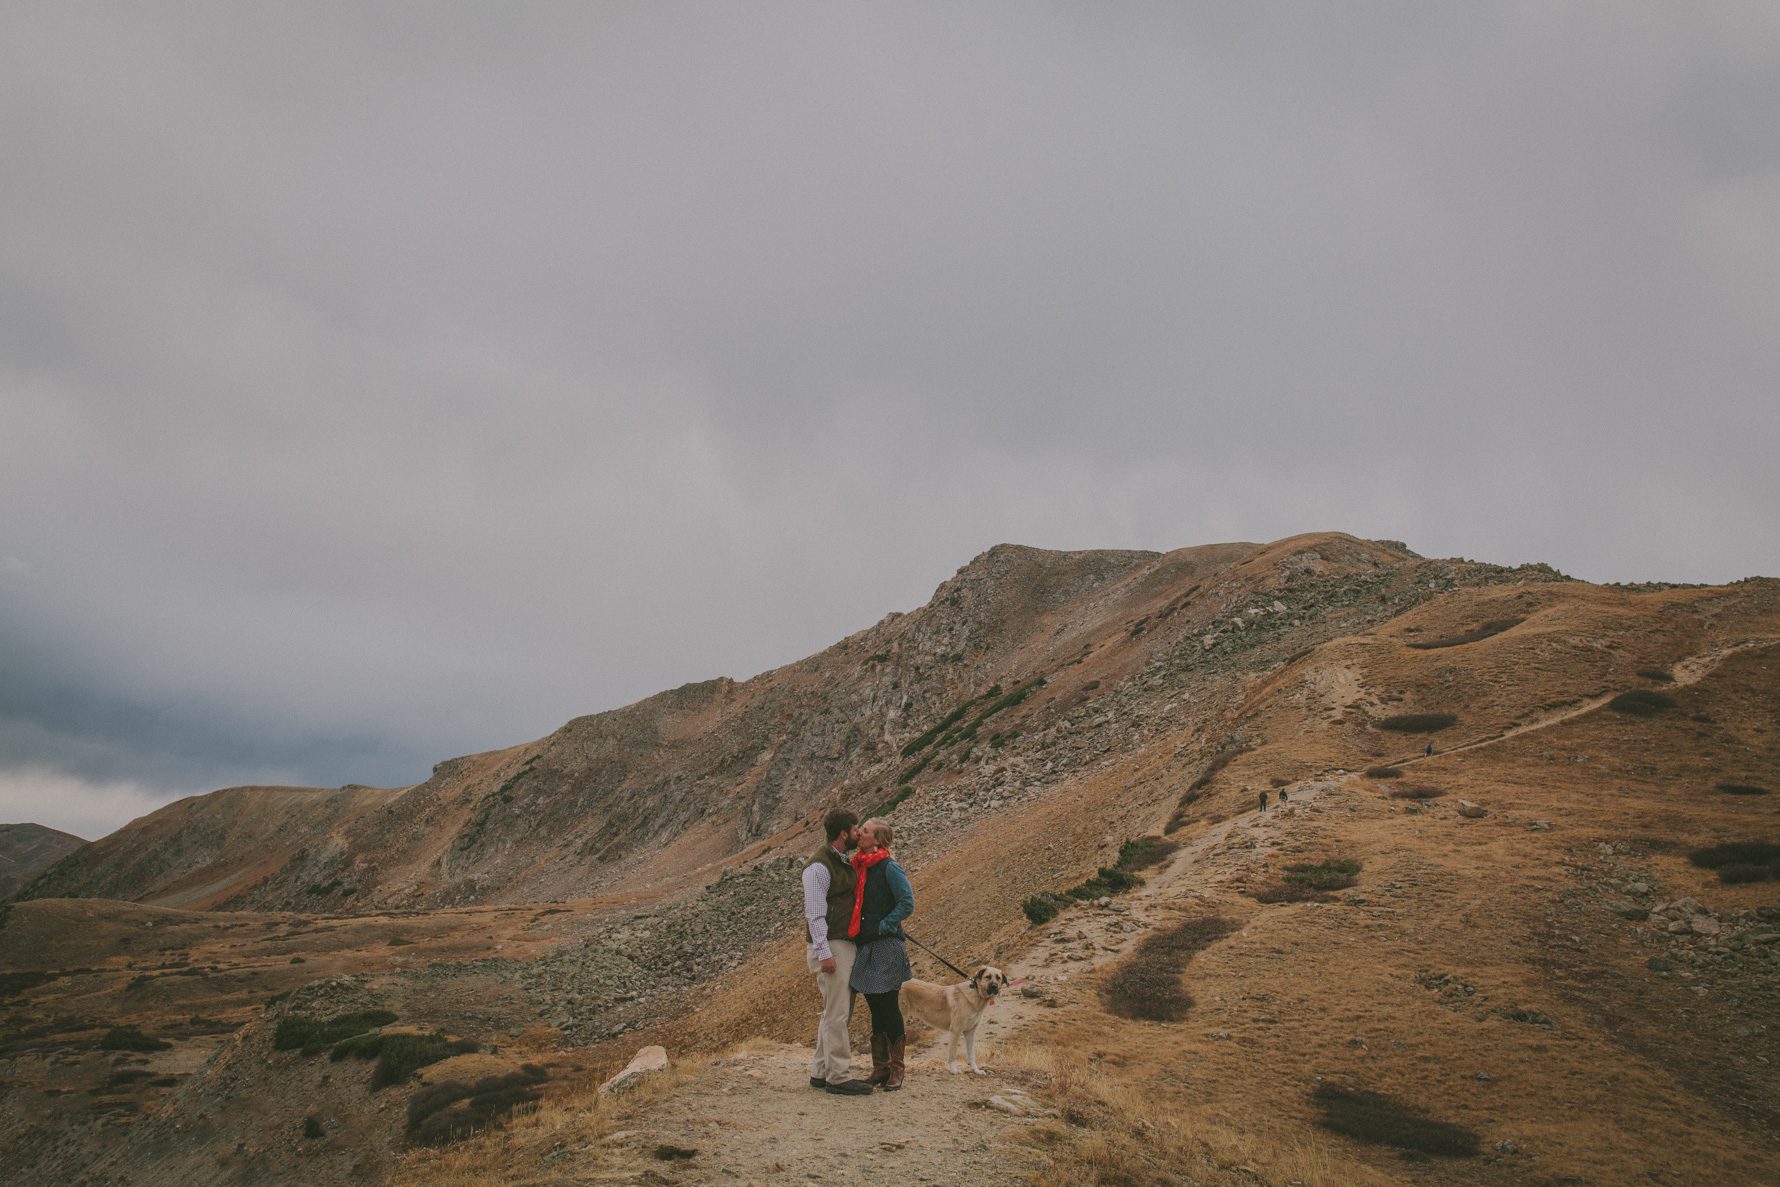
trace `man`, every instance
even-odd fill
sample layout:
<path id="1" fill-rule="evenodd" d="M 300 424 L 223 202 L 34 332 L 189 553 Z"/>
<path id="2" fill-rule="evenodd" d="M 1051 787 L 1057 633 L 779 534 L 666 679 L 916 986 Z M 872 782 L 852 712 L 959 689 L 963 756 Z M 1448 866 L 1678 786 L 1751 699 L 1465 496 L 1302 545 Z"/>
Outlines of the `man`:
<path id="1" fill-rule="evenodd" d="M 807 966 L 815 974 L 823 1005 L 810 1070 L 810 1086 L 841 1095 L 869 1095 L 873 1088 L 867 1081 L 849 1077 L 850 1047 L 848 1024 L 854 995 L 848 984 L 857 948 L 847 937 L 854 905 L 856 874 L 846 854 L 859 845 L 858 816 L 841 808 L 827 813 L 823 823 L 827 841 L 807 863 L 802 874 L 804 908 L 808 937 Z"/>

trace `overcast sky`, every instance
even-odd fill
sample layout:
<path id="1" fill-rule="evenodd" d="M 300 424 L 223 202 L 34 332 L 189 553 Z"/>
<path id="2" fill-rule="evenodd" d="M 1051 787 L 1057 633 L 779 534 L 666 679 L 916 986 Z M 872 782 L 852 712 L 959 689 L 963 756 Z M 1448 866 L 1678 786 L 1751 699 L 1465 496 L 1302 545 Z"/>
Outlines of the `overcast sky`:
<path id="1" fill-rule="evenodd" d="M 1507 564 L 1541 559 L 1586 579 L 1720 581 L 1780 571 L 1780 17 L 1772 4 L 770 4 L 87 4 L 8 0 L 0 14 L 0 815 L 97 836 L 169 798 L 239 782 L 409 784 L 444 757 L 514 743 L 687 680 L 756 674 L 925 600 L 937 583 L 993 543 L 1160 549 L 1329 528 Z"/>

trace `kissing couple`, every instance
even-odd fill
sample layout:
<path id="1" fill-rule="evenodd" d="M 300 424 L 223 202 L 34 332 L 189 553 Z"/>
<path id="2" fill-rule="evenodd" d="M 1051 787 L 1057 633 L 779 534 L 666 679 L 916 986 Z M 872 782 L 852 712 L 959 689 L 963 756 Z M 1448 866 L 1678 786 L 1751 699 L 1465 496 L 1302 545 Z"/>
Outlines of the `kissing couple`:
<path id="1" fill-rule="evenodd" d="M 821 994 L 822 1010 L 810 1067 L 810 1086 L 838 1095 L 863 1096 L 878 1088 L 893 1092 L 903 1087 L 905 1028 L 898 993 L 913 976 L 900 924 L 914 912 L 914 895 L 908 876 L 889 850 L 895 834 L 889 822 L 873 818 L 861 823 L 853 812 L 838 808 L 824 816 L 825 843 L 806 864 L 801 877 L 808 942 L 806 959 Z M 848 1026 L 855 994 L 863 994 L 870 1009 L 872 1069 L 866 1080 L 850 1077 L 851 1056 Z"/>

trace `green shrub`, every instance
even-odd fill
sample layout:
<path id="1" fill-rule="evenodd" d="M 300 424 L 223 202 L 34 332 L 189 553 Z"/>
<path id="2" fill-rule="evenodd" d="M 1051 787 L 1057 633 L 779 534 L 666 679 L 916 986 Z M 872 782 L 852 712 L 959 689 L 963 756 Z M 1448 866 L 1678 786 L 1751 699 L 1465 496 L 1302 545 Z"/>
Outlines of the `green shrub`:
<path id="1" fill-rule="evenodd" d="M 100 1041 L 101 1050 L 149 1052 L 169 1049 L 172 1044 L 168 1042 L 145 1035 L 135 1026 L 124 1026 L 111 1029 Z"/>
<path id="2" fill-rule="evenodd" d="M 1555 1029 L 1556 1023 L 1547 1015 L 1540 1011 L 1522 1008 L 1516 1008 L 1506 1011 L 1503 1015 L 1508 1020 L 1545 1029 Z"/>
<path id="3" fill-rule="evenodd" d="M 1048 893 L 1031 896 L 1023 902 L 1022 909 L 1033 924 L 1046 923 L 1073 902 L 1088 901 L 1118 894 L 1142 884 L 1142 879 L 1131 871 L 1151 867 L 1163 861 L 1178 848 L 1178 843 L 1164 837 L 1150 836 L 1124 842 L 1114 866 L 1099 868 L 1095 875 L 1059 895 Z"/>
<path id="4" fill-rule="evenodd" d="M 1610 710 L 1626 714 L 1641 716 L 1651 716 L 1674 707 L 1676 703 L 1673 699 L 1665 694 L 1643 689 L 1639 689 L 1619 694 L 1607 702 L 1606 707 Z"/>
<path id="5" fill-rule="evenodd" d="M 304 1117 L 302 1132 L 304 1139 L 318 1139 L 325 1136 L 325 1132 L 318 1118 L 311 1114 Z"/>
<path id="6" fill-rule="evenodd" d="M 1029 922 L 1035 925 L 1041 925 L 1054 919 L 1060 912 L 1064 904 L 1054 895 L 1046 893 L 1029 896 L 1022 902 L 1022 909 Z"/>
<path id="7" fill-rule="evenodd" d="M 899 805 L 910 797 L 916 790 L 912 787 L 905 786 L 900 789 L 871 812 L 868 818 L 887 816 Z"/>
<path id="8" fill-rule="evenodd" d="M 1472 1156 L 1478 1152 L 1479 1140 L 1475 1133 L 1461 1126 L 1428 1118 L 1407 1104 L 1378 1093 L 1341 1087 L 1325 1080 L 1312 1092 L 1312 1100 L 1323 1111 L 1319 1124 L 1330 1131 L 1361 1141 L 1437 1156 Z"/>
<path id="9" fill-rule="evenodd" d="M 966 715 L 972 707 L 983 699 L 1000 694 L 1000 685 L 996 684 L 987 691 L 955 708 L 937 723 L 902 747 L 900 752 L 902 757 L 910 757 L 927 747 Z"/>
<path id="10" fill-rule="evenodd" d="M 1111 972 L 1100 994 L 1108 1010 L 1121 1017 L 1152 1021 L 1177 1021 L 1185 1017 L 1194 1003 L 1182 982 L 1183 970 L 1194 955 L 1235 929 L 1235 923 L 1222 917 L 1210 916 L 1187 919 L 1145 937 L 1134 953 Z"/>
<path id="11" fill-rule="evenodd" d="M 1743 796 L 1761 796 L 1769 794 L 1769 790 L 1764 787 L 1747 784 L 1721 782 L 1716 785 L 1717 790 L 1727 794 Z"/>
<path id="12" fill-rule="evenodd" d="M 1407 733 L 1426 733 L 1437 732 L 1449 728 L 1457 723 L 1456 715 L 1448 713 L 1416 713 L 1396 715 L 1379 720 L 1376 724 L 1378 729 Z"/>
<path id="13" fill-rule="evenodd" d="M 273 1047 L 277 1050 L 299 1049 L 304 1055 L 312 1055 L 345 1039 L 396 1021 L 398 1015 L 386 1010 L 373 1010 L 343 1014 L 323 1021 L 294 1014 L 281 1019 L 275 1031 Z"/>
<path id="14" fill-rule="evenodd" d="M 1674 676 L 1666 670 L 1647 668 L 1636 671 L 1639 677 L 1665 683 L 1673 682 Z"/>
<path id="15" fill-rule="evenodd" d="M 1406 645 L 1414 649 L 1441 649 L 1476 642 L 1501 633 L 1521 624 L 1525 620 L 1524 616 L 1490 621 L 1461 634 L 1428 641 L 1412 642 Z"/>
<path id="16" fill-rule="evenodd" d="M 897 781 L 898 785 L 907 784 L 931 764 L 936 756 L 936 752 L 930 752 L 913 765 L 902 772 L 898 777 Z"/>
<path id="17" fill-rule="evenodd" d="M 1367 769 L 1363 772 L 1366 776 L 1377 779 L 1392 779 L 1400 777 L 1403 773 L 1400 768 L 1389 766 L 1374 766 Z"/>
<path id="18" fill-rule="evenodd" d="M 1289 884 L 1300 885 L 1316 891 L 1329 891 L 1353 886 L 1362 867 L 1360 861 L 1349 859 L 1337 859 L 1314 863 L 1299 863 L 1287 867 L 1283 879 Z"/>
<path id="19" fill-rule="evenodd" d="M 1329 902 L 1336 901 L 1333 896 L 1323 891 L 1314 889 L 1307 885 L 1292 883 L 1282 883 L 1273 885 L 1251 893 L 1251 897 L 1262 903 L 1268 904 L 1300 902 Z"/>
<path id="20" fill-rule="evenodd" d="M 1733 864 L 1756 864 L 1765 865 L 1780 857 L 1780 844 L 1761 841 L 1739 841 L 1723 843 L 1694 850 L 1688 856 L 1690 863 L 1698 868 L 1714 869 Z"/>
<path id="21" fill-rule="evenodd" d="M 428 1034 L 379 1032 L 359 1035 L 337 1043 L 329 1056 L 334 1062 L 351 1056 L 363 1060 L 377 1059 L 370 1088 L 375 1091 L 403 1081 L 416 1070 L 458 1054 L 473 1053 L 481 1048 L 472 1040 L 451 1040 L 437 1031 Z"/>
<path id="22" fill-rule="evenodd" d="M 1122 846 L 1115 865 L 1119 870 L 1132 871 L 1150 868 L 1162 863 L 1179 848 L 1179 842 L 1158 836 L 1147 836 L 1128 841 Z"/>
<path id="23" fill-rule="evenodd" d="M 1767 880 L 1771 875 L 1770 866 L 1761 864 L 1742 862 L 1733 862 L 1717 867 L 1717 875 L 1721 883 L 1730 884 L 1752 883 Z"/>
<path id="24" fill-rule="evenodd" d="M 1114 867 L 1101 867 L 1093 877 L 1064 892 L 1068 897 L 1082 901 L 1088 901 L 1117 894 L 1141 884 L 1142 880 L 1135 875 Z"/>

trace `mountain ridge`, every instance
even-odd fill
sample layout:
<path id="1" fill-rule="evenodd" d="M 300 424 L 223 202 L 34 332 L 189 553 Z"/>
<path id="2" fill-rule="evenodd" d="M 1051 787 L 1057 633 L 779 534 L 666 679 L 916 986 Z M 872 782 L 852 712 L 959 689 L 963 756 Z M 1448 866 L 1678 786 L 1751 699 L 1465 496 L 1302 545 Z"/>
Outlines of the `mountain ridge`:
<path id="1" fill-rule="evenodd" d="M 887 617 L 809 656 L 739 681 L 723 677 L 682 685 L 615 709 L 573 718 L 540 740 L 441 761 L 427 780 L 406 788 L 229 788 L 171 803 L 60 862 L 23 891 L 25 897 L 107 897 L 192 908 L 359 910 L 578 897 L 660 864 L 703 864 L 806 820 L 825 802 L 852 793 L 888 800 L 898 789 L 899 748 L 963 698 L 1002 683 L 1012 688 L 1080 661 L 1079 645 L 1122 614 L 1135 624 L 1128 639 L 1146 643 L 1214 622 L 1231 597 L 1308 579 L 1382 573 L 1428 563 L 1403 546 L 1324 531 L 1265 544 L 1227 543 L 1172 550 L 1053 550 L 1004 543 L 985 549 L 942 583 L 923 607 Z M 1514 569 L 1452 561 L 1469 581 L 1555 575 L 1540 567 Z"/>

